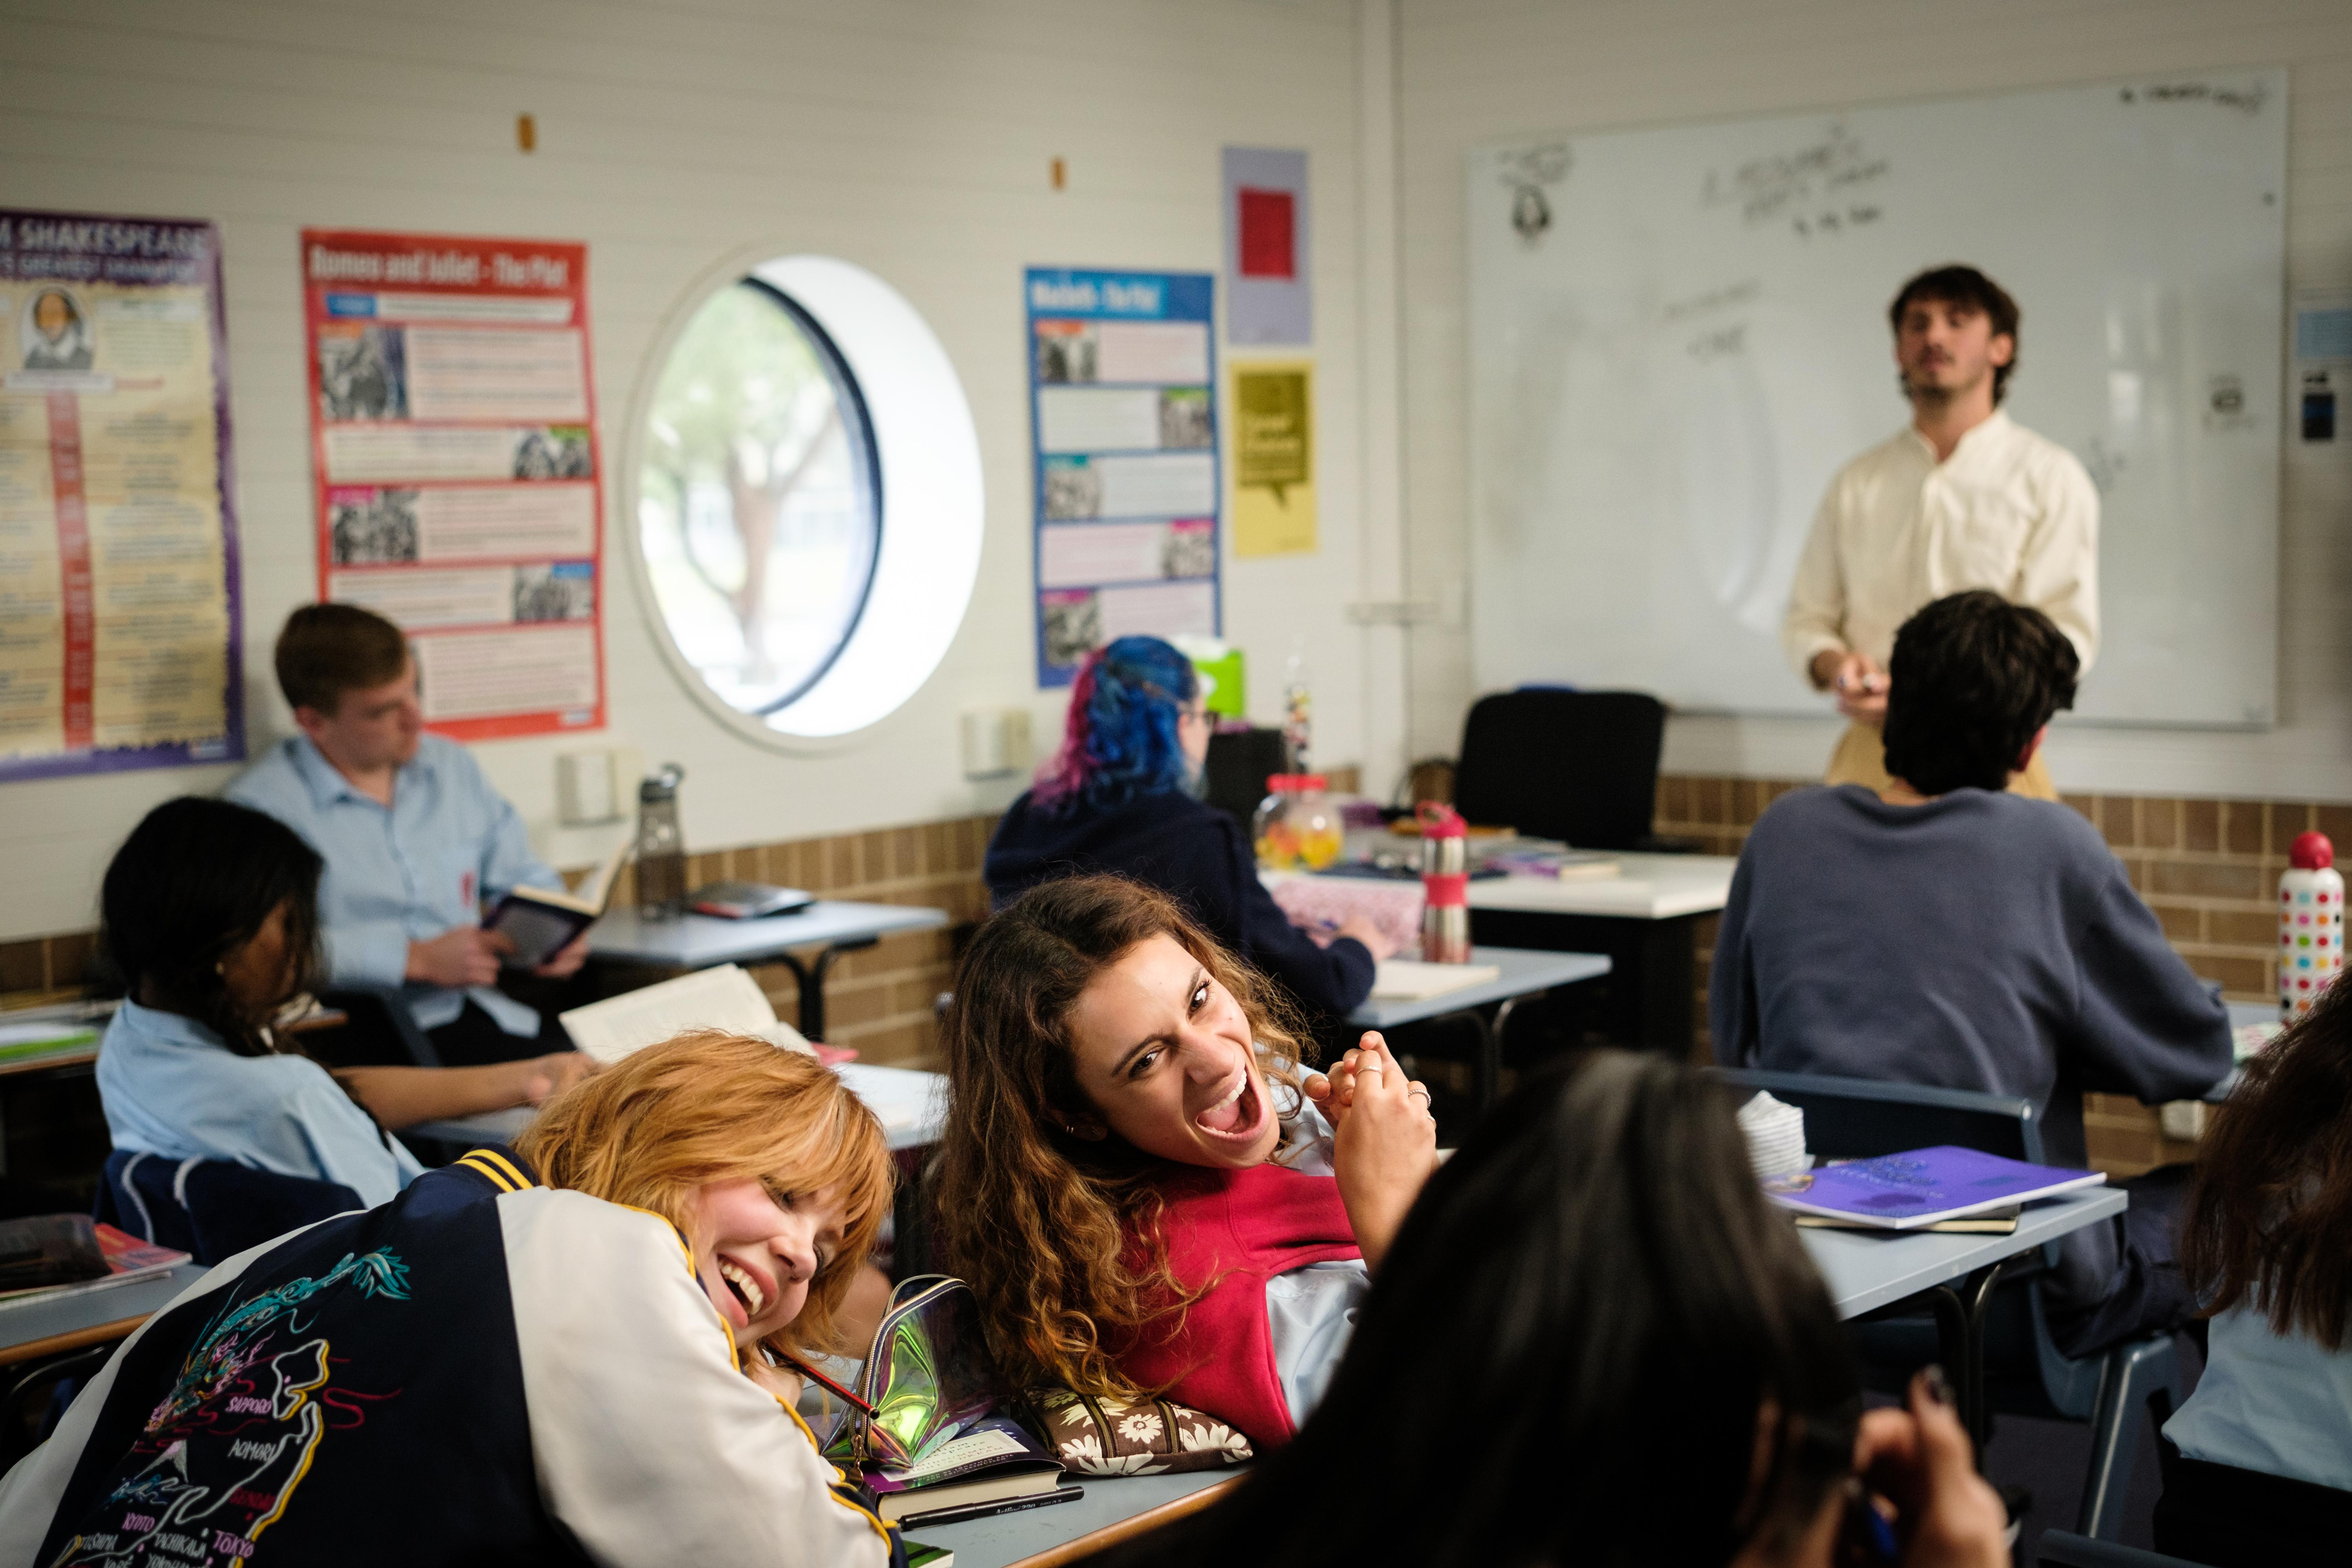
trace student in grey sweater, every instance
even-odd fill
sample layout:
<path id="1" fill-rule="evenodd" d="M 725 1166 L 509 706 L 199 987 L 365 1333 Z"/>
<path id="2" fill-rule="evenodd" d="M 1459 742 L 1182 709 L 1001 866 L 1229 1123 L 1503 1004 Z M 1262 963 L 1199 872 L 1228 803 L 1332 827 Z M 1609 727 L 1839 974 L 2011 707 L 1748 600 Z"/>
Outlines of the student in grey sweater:
<path id="1" fill-rule="evenodd" d="M 1858 784 L 1805 789 L 1778 800 L 1750 831 L 1722 918 L 1709 994 L 1715 1053 L 1723 1064 L 2017 1095 L 2035 1103 L 2052 1163 L 2087 1166 L 2081 1094 L 2115 1091 L 2152 1103 L 2200 1095 L 2231 1068 L 2231 1030 L 2216 989 L 2199 980 L 2175 952 L 2098 833 L 2071 807 L 2002 793 L 2009 775 L 2034 755 L 2053 713 L 2072 704 L 2078 663 L 2072 645 L 2042 613 L 1980 591 L 1946 596 L 1916 613 L 1897 634 L 1885 742 L 1893 784 L 1882 794 Z M 2186 1320 L 2192 1307 L 2175 1260 L 2174 1237 L 2186 1190 L 2187 1168 L 2166 1167 L 2130 1181 L 2127 1215 L 2070 1236 L 2048 1294 L 2059 1344 L 2074 1355 Z"/>

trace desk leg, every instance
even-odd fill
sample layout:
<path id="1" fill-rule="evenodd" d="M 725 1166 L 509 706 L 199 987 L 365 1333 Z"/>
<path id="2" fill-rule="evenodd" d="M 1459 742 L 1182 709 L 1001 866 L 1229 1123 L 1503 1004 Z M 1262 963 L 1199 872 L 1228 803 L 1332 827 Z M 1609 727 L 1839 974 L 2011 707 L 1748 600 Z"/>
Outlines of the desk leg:
<path id="1" fill-rule="evenodd" d="M 796 955 L 787 952 L 776 955 L 795 975 L 799 996 L 799 1032 L 813 1043 L 824 1042 L 825 1015 L 824 990 L 825 980 L 834 963 L 843 954 L 872 947 L 877 944 L 879 938 L 871 936 L 859 940 L 835 943 L 823 949 L 812 963 L 804 964 Z"/>
<path id="2" fill-rule="evenodd" d="M 2005 1260 L 1971 1273 L 1957 1285 L 1938 1286 L 1924 1293 L 1937 1321 L 1942 1364 L 1951 1385 L 1961 1424 L 1970 1436 L 1979 1470 L 1990 1433 L 1990 1410 L 1984 1373 L 1984 1322 Z"/>
<path id="3" fill-rule="evenodd" d="M 1481 945 L 1603 953 L 1612 960 L 1612 973 L 1599 983 L 1607 999 L 1598 1024 L 1611 1044 L 1653 1049 L 1686 1060 L 1695 1047 L 1697 1010 L 1694 943 L 1696 915 L 1652 920 L 1473 909 L 1472 939 Z"/>

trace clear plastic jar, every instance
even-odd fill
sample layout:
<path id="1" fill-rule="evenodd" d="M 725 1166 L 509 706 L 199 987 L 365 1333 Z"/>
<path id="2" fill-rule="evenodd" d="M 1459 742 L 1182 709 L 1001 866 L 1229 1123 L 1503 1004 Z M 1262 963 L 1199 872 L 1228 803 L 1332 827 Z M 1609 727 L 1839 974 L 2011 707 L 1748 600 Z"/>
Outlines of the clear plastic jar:
<path id="1" fill-rule="evenodd" d="M 1328 795 L 1328 777 L 1318 774 L 1275 774 L 1267 779 L 1269 794 L 1254 816 L 1253 837 L 1260 867 L 1272 869 L 1318 870 L 1339 861 L 1345 849 L 1345 829 L 1340 805 Z"/>

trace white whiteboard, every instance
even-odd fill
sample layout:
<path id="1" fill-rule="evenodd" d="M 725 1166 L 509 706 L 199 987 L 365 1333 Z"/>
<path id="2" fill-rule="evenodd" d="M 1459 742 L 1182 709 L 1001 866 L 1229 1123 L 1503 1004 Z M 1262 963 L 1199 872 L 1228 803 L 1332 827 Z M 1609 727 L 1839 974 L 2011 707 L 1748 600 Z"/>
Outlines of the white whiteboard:
<path id="1" fill-rule="evenodd" d="M 1904 279 L 1955 259 L 1981 267 L 2021 302 L 2020 356 L 2005 405 L 2014 419 L 2074 451 L 2101 489 L 2102 645 L 2076 710 L 2085 719 L 2136 724 L 2264 725 L 2274 719 L 2286 72 L 2261 69 L 1669 129 L 1522 138 L 1467 156 L 1474 673 L 1483 690 L 1533 681 L 1647 689 L 1683 710 L 1819 713 L 1823 704 L 1783 661 L 1777 635 L 1797 556 L 1833 471 L 1907 424 L 1885 310 Z"/>

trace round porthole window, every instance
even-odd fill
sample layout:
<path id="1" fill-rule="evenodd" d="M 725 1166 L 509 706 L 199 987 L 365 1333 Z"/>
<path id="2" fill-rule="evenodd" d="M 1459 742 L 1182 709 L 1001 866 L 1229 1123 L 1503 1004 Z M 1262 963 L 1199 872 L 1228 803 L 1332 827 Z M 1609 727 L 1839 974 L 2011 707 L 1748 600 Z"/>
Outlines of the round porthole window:
<path id="1" fill-rule="evenodd" d="M 901 705 L 936 668 L 962 617 L 976 574 L 982 521 L 978 443 L 960 384 L 935 337 L 908 302 L 868 272 L 826 258 L 790 258 L 764 264 L 700 297 L 675 325 L 635 423 L 631 471 L 635 569 L 663 652 L 698 700 L 740 731 L 760 737 L 829 737 L 863 728 Z"/>

